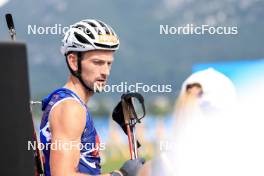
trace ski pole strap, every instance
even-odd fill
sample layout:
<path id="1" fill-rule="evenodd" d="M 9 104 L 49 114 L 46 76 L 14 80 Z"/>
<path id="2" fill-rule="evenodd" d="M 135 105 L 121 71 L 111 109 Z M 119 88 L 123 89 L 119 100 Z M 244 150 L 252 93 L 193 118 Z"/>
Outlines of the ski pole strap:
<path id="1" fill-rule="evenodd" d="M 133 115 L 136 119 L 136 122 L 135 123 L 139 122 L 140 124 L 140 120 L 144 117 L 146 113 L 145 109 L 144 98 L 141 94 L 134 92 L 129 92 L 127 93 L 122 95 L 121 98 L 122 101 L 125 101 L 128 106 L 132 111 Z M 143 112 L 143 113 L 142 117 L 137 117 L 137 115 L 134 108 L 132 101 L 132 98 L 136 98 L 139 102 L 141 105 Z"/>
<path id="2" fill-rule="evenodd" d="M 134 129 L 131 127 L 135 126 L 135 124 L 139 122 L 140 124 L 140 120 L 144 117 L 146 113 L 145 110 L 144 99 L 142 95 L 138 93 L 134 93 L 131 92 L 124 94 L 121 96 L 121 100 L 116 106 L 113 111 L 112 116 L 113 120 L 118 124 L 120 125 L 126 135 L 128 135 L 128 130 L 127 125 L 129 125 L 130 132 L 131 131 Z M 142 107 L 143 113 L 142 117 L 138 118 L 136 113 L 132 102 L 132 98 L 136 98 L 138 100 Z M 137 149 L 138 148 L 141 146 L 137 139 L 136 141 L 137 145 Z M 129 116 L 125 115 L 125 113 L 130 115 Z M 131 119 L 131 115 L 132 116 L 134 117 Z M 128 118 L 125 120 L 126 116 Z M 126 110 L 129 108 L 129 111 Z M 131 120 L 132 120 L 132 124 L 131 121 Z"/>

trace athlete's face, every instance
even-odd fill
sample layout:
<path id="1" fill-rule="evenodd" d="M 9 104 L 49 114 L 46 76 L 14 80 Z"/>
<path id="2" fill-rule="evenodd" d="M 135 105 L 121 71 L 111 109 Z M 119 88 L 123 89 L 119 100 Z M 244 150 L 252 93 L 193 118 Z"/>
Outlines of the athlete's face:
<path id="1" fill-rule="evenodd" d="M 196 97 L 198 98 L 202 96 L 203 92 L 201 85 L 197 83 L 193 83 L 195 84 L 191 84 L 187 85 L 187 87 L 186 91 L 189 96 L 193 97 L 197 98 Z"/>
<path id="2" fill-rule="evenodd" d="M 96 51 L 90 51 L 86 52 L 83 54 L 82 67 L 82 78 L 86 84 L 87 85 L 92 89 L 95 91 L 101 91 L 106 84 L 108 77 L 109 76 L 113 60 L 113 51 L 104 51 L 98 50 Z"/>

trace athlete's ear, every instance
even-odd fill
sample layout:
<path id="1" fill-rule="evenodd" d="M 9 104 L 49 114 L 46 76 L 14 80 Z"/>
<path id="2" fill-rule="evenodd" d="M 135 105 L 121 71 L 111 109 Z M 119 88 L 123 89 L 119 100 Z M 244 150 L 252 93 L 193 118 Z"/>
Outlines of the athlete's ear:
<path id="1" fill-rule="evenodd" d="M 71 53 L 67 55 L 67 60 L 69 64 L 70 67 L 74 72 L 78 70 L 78 61 L 77 54 L 73 53 Z"/>

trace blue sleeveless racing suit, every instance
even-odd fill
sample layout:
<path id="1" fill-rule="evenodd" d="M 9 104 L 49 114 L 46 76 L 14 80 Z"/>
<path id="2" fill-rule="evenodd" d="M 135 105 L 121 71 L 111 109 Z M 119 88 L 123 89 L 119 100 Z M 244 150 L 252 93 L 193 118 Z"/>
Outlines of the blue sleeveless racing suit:
<path id="1" fill-rule="evenodd" d="M 91 175 L 99 175 L 101 172 L 99 151 L 99 147 L 100 143 L 98 134 L 97 133 L 90 113 L 87 107 L 75 93 L 68 89 L 64 88 L 61 88 L 56 90 L 46 97 L 42 102 L 42 112 L 43 110 L 42 120 L 40 126 L 40 140 L 47 148 L 43 150 L 44 157 L 45 161 L 44 163 L 45 171 L 45 176 L 50 176 L 50 164 L 49 166 L 50 158 L 50 145 L 46 144 L 51 143 L 51 139 L 52 135 L 50 130 L 49 119 L 49 115 L 52 109 L 61 102 L 68 99 L 73 99 L 79 102 L 86 110 L 86 123 L 85 128 L 82 134 L 81 139 L 82 148 L 80 148 L 80 158 L 79 163 L 77 168 L 79 172 Z"/>

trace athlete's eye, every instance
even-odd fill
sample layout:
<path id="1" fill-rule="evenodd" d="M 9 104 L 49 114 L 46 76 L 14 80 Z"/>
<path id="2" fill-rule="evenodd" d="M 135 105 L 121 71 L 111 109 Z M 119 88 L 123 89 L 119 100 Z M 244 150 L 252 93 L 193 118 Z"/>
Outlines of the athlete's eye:
<path id="1" fill-rule="evenodd" d="M 109 67 L 110 66 L 112 65 L 112 62 L 109 62 L 107 63 Z"/>
<path id="2" fill-rule="evenodd" d="M 93 60 L 93 63 L 97 65 L 103 65 L 105 62 L 101 60 Z"/>

